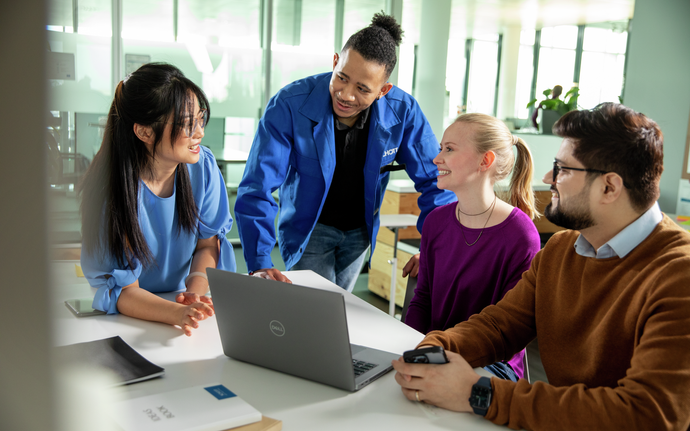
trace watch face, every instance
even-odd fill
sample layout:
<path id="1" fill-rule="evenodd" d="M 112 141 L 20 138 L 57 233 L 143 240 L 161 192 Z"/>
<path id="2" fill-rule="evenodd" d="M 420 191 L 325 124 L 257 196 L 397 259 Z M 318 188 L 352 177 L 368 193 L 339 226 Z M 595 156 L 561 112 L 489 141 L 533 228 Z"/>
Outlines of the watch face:
<path id="1" fill-rule="evenodd" d="M 484 409 L 488 409 L 491 399 L 491 389 L 486 387 L 482 387 L 474 386 L 472 392 L 470 400 L 470 404 L 473 408 Z"/>

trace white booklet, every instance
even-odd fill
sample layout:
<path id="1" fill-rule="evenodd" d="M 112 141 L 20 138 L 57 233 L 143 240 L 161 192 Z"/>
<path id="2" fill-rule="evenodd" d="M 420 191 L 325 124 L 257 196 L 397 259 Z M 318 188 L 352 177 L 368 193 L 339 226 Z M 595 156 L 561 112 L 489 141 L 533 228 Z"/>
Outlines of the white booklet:
<path id="1" fill-rule="evenodd" d="M 114 413 L 114 420 L 126 431 L 153 430 L 178 431 L 220 431 L 260 421 L 262 417 L 261 413 L 221 384 L 213 383 L 121 401 L 117 403 Z"/>

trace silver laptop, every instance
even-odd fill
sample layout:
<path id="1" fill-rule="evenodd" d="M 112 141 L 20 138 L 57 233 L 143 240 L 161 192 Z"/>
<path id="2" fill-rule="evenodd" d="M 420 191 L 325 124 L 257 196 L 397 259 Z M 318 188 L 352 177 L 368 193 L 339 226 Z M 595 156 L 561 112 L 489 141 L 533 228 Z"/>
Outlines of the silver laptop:
<path id="1" fill-rule="evenodd" d="M 350 344 L 347 326 L 344 293 L 330 291 L 290 284 L 209 268 L 207 272 L 224 354 L 232 358 L 351 391 L 359 390 L 390 370 L 392 361 L 401 355 Z"/>

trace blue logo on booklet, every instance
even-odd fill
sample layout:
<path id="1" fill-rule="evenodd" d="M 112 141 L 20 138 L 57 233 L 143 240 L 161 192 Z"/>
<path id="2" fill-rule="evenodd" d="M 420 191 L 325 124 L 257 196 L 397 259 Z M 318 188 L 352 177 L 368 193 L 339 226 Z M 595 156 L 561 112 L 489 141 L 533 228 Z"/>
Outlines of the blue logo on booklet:
<path id="1" fill-rule="evenodd" d="M 235 397 L 236 395 L 228 389 L 222 385 L 213 386 L 204 388 L 207 391 L 219 400 Z"/>

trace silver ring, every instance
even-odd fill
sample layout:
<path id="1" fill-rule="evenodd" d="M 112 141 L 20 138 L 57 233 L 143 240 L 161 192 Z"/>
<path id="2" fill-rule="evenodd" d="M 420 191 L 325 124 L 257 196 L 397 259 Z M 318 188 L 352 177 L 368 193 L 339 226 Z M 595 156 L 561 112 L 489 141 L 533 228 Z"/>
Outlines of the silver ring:
<path id="1" fill-rule="evenodd" d="M 421 402 L 420 398 L 419 397 L 419 392 L 417 389 L 415 392 L 415 397 L 417 402 Z"/>

